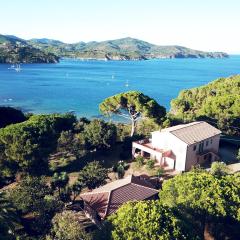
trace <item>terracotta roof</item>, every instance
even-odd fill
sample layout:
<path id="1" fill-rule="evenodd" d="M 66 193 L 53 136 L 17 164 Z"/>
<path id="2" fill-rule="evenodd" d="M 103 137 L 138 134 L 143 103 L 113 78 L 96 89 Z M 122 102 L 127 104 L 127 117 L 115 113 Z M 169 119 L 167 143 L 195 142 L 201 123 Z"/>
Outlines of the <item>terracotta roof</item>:
<path id="1" fill-rule="evenodd" d="M 81 194 L 80 197 L 92 208 L 97 211 L 99 215 L 102 219 L 109 215 L 113 213 L 123 204 L 129 201 L 138 200 L 145 200 L 150 198 L 158 194 L 158 190 L 154 189 L 153 185 L 147 181 L 138 177 L 131 175 L 124 179 L 118 180 L 105 185 L 105 186 L 101 187 L 90 192 Z"/>
<path id="2" fill-rule="evenodd" d="M 161 130 L 161 132 L 168 132 L 172 134 L 184 142 L 189 145 L 205 140 L 214 136 L 217 135 L 221 134 L 221 131 L 206 122 L 202 121 L 197 121 L 199 122 L 194 122 L 187 124 L 183 124 L 167 128 Z"/>

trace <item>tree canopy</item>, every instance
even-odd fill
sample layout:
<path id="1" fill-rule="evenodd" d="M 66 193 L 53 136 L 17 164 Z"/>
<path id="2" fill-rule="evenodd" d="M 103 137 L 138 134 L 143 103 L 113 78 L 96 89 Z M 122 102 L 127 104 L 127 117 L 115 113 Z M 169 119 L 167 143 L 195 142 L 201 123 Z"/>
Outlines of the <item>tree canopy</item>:
<path id="1" fill-rule="evenodd" d="M 16 209 L 14 208 L 12 204 L 9 200 L 4 192 L 0 192 L 0 239 L 14 239 L 13 235 L 17 224 L 19 223 L 19 219 L 16 213 Z"/>
<path id="2" fill-rule="evenodd" d="M 214 81 L 204 86 L 199 87 L 187 90 L 181 91 L 178 97 L 171 101 L 171 112 L 177 117 L 185 121 L 191 121 L 197 119 L 206 119 L 216 123 L 218 127 L 226 133 L 231 134 L 240 135 L 239 127 L 240 121 L 240 75 L 237 75 L 226 78 L 221 78 Z"/>
<path id="3" fill-rule="evenodd" d="M 34 115 L 28 120 L 24 122 L 10 125 L 4 128 L 0 129 L 0 162 L 1 170 L 3 171 L 11 166 L 11 171 L 15 166 L 15 172 L 19 170 L 34 173 L 40 173 L 42 169 L 47 169 L 48 167 L 47 156 L 56 148 L 57 142 L 58 137 L 61 131 L 67 130 L 73 128 L 73 123 L 76 121 L 75 116 L 68 114 L 60 115 L 62 114 L 52 114 L 50 115 Z"/>
<path id="4" fill-rule="evenodd" d="M 100 186 L 104 184 L 108 176 L 108 174 L 107 176 L 108 170 L 103 167 L 102 167 L 100 163 L 96 161 L 88 163 L 79 173 L 79 174 L 77 182 L 78 181 L 80 185 L 88 187 L 89 189 L 93 189 Z"/>
<path id="5" fill-rule="evenodd" d="M 183 225 L 181 221 L 176 216 L 173 211 L 169 208 L 161 205 L 159 201 L 142 201 L 138 202 L 130 202 L 124 205 L 114 214 L 108 218 L 112 225 L 112 236 L 113 240 L 122 240 L 129 239 L 147 240 L 145 239 L 157 240 L 161 239 L 163 240 L 186 239 L 190 239 L 188 235 L 184 231 Z"/>
<path id="6" fill-rule="evenodd" d="M 202 239 L 206 229 L 218 239 L 224 232 L 232 223 L 239 226 L 240 222 L 240 178 L 240 174 L 228 175 L 215 175 L 202 170 L 197 170 L 179 175 L 163 183 L 162 189 L 160 192 L 160 201 L 166 206 L 178 209 L 188 220 L 194 224 L 193 229 L 197 231 L 194 233 Z"/>
<path id="7" fill-rule="evenodd" d="M 90 149 L 103 149 L 108 148 L 114 144 L 116 142 L 117 134 L 116 126 L 112 123 L 108 123 L 98 119 L 93 119 L 90 123 L 85 125 L 83 132 L 81 134 L 84 139 L 86 147 Z"/>
<path id="8" fill-rule="evenodd" d="M 155 100 L 147 96 L 140 92 L 136 91 L 127 91 L 129 92 L 120 93 L 116 95 L 107 98 L 100 104 L 99 108 L 101 112 L 105 115 L 109 116 L 113 114 L 123 117 L 131 121 L 132 126 L 131 137 L 134 133 L 136 122 L 142 118 L 147 118 L 151 119 L 157 123 L 161 123 L 161 119 L 166 115 L 166 109 L 158 104 Z"/>
<path id="9" fill-rule="evenodd" d="M 64 211 L 61 213 L 57 213 L 52 220 L 52 224 L 51 233 L 47 236 L 46 240 L 91 240 L 91 238 L 90 234 L 86 233 L 86 232 L 82 223 L 81 225 L 80 219 L 83 217 L 78 215 L 78 213 L 71 211 Z"/>

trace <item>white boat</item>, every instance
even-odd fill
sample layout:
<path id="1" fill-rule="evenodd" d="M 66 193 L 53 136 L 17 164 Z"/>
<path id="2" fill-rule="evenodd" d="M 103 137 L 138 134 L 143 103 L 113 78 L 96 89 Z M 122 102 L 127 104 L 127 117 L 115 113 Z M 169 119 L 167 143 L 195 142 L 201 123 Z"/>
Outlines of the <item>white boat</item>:
<path id="1" fill-rule="evenodd" d="M 15 68 L 16 71 L 19 72 L 22 70 L 20 64 L 17 64 Z"/>
<path id="2" fill-rule="evenodd" d="M 15 65 L 13 63 L 8 69 L 13 70 L 11 69 L 15 69 Z"/>
<path id="3" fill-rule="evenodd" d="M 127 79 L 125 86 L 125 87 L 129 87 L 129 84 Z"/>

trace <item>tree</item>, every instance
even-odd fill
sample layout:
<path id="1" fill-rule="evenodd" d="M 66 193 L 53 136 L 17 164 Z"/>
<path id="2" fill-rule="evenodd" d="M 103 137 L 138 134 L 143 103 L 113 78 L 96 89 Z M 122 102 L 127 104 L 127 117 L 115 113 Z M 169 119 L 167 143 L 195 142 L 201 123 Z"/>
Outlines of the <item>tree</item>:
<path id="1" fill-rule="evenodd" d="M 3 168 L 11 167 L 15 172 L 19 170 L 33 174 L 39 174 L 42 172 L 46 172 L 48 168 L 48 155 L 56 149 L 57 144 L 57 140 L 59 136 L 60 132 L 73 128 L 73 125 L 76 120 L 74 115 L 67 114 L 52 114 L 48 115 L 34 115 L 24 122 L 10 125 L 4 128 L 0 129 L 0 166 L 3 166 Z"/>
<path id="2" fill-rule="evenodd" d="M 24 215 L 30 213 L 34 216 L 34 220 L 29 228 L 33 231 L 42 234 L 48 231 L 50 224 L 51 220 L 55 213 L 61 211 L 64 205 L 64 204 L 53 196 L 51 189 L 47 185 L 43 177 L 39 177 L 25 176 L 17 186 L 9 192 L 9 198 L 18 211 Z"/>
<path id="3" fill-rule="evenodd" d="M 90 123 L 86 125 L 82 134 L 85 139 L 85 144 L 87 148 L 92 149 L 103 149 L 108 148 L 113 145 L 116 141 L 117 134 L 116 131 L 116 127 L 114 124 L 108 123 L 98 119 L 93 119 Z"/>
<path id="4" fill-rule="evenodd" d="M 51 190 L 47 185 L 44 178 L 40 177 L 25 176 L 17 186 L 10 191 L 10 195 L 9 196 L 14 205 L 17 209 L 22 211 L 23 213 L 34 212 L 38 212 L 40 205 L 41 207 L 44 200 L 44 197 L 51 194 Z"/>
<path id="5" fill-rule="evenodd" d="M 9 200 L 8 201 L 6 195 L 4 192 L 0 192 L 0 239 L 9 239 L 13 238 L 14 233 L 16 225 L 19 224 L 19 219 L 16 213 L 16 209 L 14 208 Z"/>
<path id="6" fill-rule="evenodd" d="M 154 100 L 147 96 L 142 93 L 135 91 L 128 91 L 130 92 L 121 93 L 110 97 L 105 99 L 99 107 L 102 114 L 110 116 L 111 114 L 115 114 L 119 116 L 123 117 L 131 121 L 132 128 L 131 129 L 131 137 L 134 134 L 136 126 L 137 121 L 142 118 L 146 118 L 153 119 L 156 123 L 160 123 L 162 118 L 166 115 L 166 109 L 162 106 L 161 106 Z"/>
<path id="7" fill-rule="evenodd" d="M 170 208 L 163 206 L 157 201 L 141 201 L 139 202 L 130 202 L 125 204 L 114 214 L 108 218 L 112 225 L 112 239 L 115 240 L 136 239 L 140 240 L 144 240 L 148 239 L 155 240 L 164 239 L 162 240 L 186 239 L 190 239 L 184 229 L 183 224 L 180 219 L 177 218 L 174 213 Z"/>
<path id="8" fill-rule="evenodd" d="M 229 236 L 231 234 L 240 234 L 230 230 L 229 232 L 230 226 L 236 226 L 235 230 L 239 229 L 240 219 L 240 215 L 239 211 L 240 205 L 240 176 L 239 174 L 216 176 L 203 170 L 198 169 L 191 172 L 176 176 L 170 180 L 163 182 L 162 191 L 160 191 L 160 201 L 166 206 L 175 208 L 193 224 L 193 230 L 200 239 L 204 239 L 204 234 L 209 233 L 219 239 L 224 239 L 223 235 L 227 238 L 234 239 Z"/>
<path id="9" fill-rule="evenodd" d="M 99 162 L 95 161 L 87 164 L 80 172 L 78 178 L 78 182 L 84 186 L 88 187 L 89 189 L 93 189 L 98 187 L 104 184 L 108 176 L 108 170 L 102 167 Z"/>
<path id="10" fill-rule="evenodd" d="M 11 124 L 18 123 L 22 122 L 26 120 L 26 118 L 21 110 L 16 109 L 11 107 L 0 107 L 0 117 L 1 115 L 0 122 L 0 128 L 4 128 L 6 126 Z"/>
<path id="11" fill-rule="evenodd" d="M 73 200 L 74 202 L 77 197 L 81 192 L 83 188 L 83 183 L 82 183 L 77 180 L 71 187 L 71 191 L 73 196 Z"/>
<path id="12" fill-rule="evenodd" d="M 69 177 L 67 173 L 65 172 L 57 173 L 56 171 L 53 175 L 52 179 L 51 180 L 51 185 L 54 190 L 57 189 L 58 189 L 59 196 L 61 195 L 61 191 L 63 188 L 63 191 L 66 187 L 69 181 Z"/>
<path id="13" fill-rule="evenodd" d="M 225 163 L 223 162 L 214 162 L 211 164 L 211 168 L 210 172 L 214 175 L 216 176 L 220 176 L 227 175 L 229 173 L 229 169 Z"/>
<path id="14" fill-rule="evenodd" d="M 82 217 L 78 215 L 80 214 L 72 211 L 64 211 L 64 212 L 56 214 L 52 220 L 52 227 L 50 235 L 48 235 L 47 240 L 90 240 L 91 236 L 88 234 L 86 232 L 83 225 L 80 222 L 80 218 Z"/>
<path id="15" fill-rule="evenodd" d="M 171 101 L 171 108 L 170 112 L 175 115 L 175 117 L 184 121 L 190 121 L 198 119 L 205 119 L 205 121 L 210 121 L 211 125 L 217 123 L 218 128 L 219 128 L 225 133 L 229 135 L 239 135 L 240 115 L 240 109 L 239 105 L 240 101 L 240 76 L 237 75 L 226 78 L 220 78 L 206 85 L 191 89 L 187 90 L 184 90 L 179 93 L 179 96 Z"/>

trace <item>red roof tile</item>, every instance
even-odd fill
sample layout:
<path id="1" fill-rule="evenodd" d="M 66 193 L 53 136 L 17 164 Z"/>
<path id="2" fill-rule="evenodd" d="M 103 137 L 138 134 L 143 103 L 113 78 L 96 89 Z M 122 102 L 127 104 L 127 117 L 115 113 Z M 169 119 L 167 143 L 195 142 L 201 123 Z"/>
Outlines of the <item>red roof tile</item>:
<path id="1" fill-rule="evenodd" d="M 115 181 L 88 193 L 81 194 L 81 198 L 88 204 L 90 205 L 92 209 L 96 210 L 101 218 L 105 218 L 107 216 L 113 213 L 123 204 L 129 201 L 140 200 L 145 200 L 150 198 L 158 194 L 158 190 L 154 189 L 151 183 L 145 180 L 138 177 L 132 176 L 128 176 L 127 178 Z"/>

